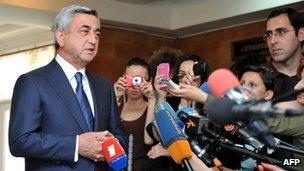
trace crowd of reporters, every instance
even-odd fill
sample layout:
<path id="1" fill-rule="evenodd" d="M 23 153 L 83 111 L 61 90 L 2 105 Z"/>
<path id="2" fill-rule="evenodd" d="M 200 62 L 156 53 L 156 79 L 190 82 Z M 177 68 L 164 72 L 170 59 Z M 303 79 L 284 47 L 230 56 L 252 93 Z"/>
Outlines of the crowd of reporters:
<path id="1" fill-rule="evenodd" d="M 228 95 L 222 92 L 220 97 L 215 97 L 210 89 L 209 80 L 206 87 L 206 82 L 211 71 L 207 62 L 203 57 L 193 54 L 182 55 L 179 50 L 171 48 L 163 48 L 155 53 L 150 62 L 153 88 L 155 92 L 154 98 L 155 112 L 147 113 L 145 127 L 143 127 L 145 140 L 148 136 L 149 141 L 142 142 L 148 149 L 147 156 L 152 160 L 144 170 L 148 170 L 155 165 L 164 170 L 187 170 L 186 164 L 177 163 L 161 161 L 171 159 L 163 157 L 172 155 L 167 149 L 160 134 L 156 128 L 158 123 L 153 125 L 153 115 L 157 115 L 158 105 L 167 101 L 175 111 L 183 111 L 187 113 L 182 119 L 178 112 L 173 115 L 179 115 L 179 119 L 184 122 L 184 126 L 179 126 L 184 132 L 194 152 L 197 145 L 204 150 L 205 159 L 200 154 L 194 153 L 188 158 L 192 170 L 209 170 L 210 168 L 224 170 L 234 169 L 247 170 L 262 169 L 280 170 L 279 166 L 283 167 L 283 160 L 290 158 L 303 158 L 302 150 L 303 146 L 303 126 L 302 121 L 304 116 L 297 116 L 293 117 L 280 115 L 278 111 L 276 116 L 262 117 L 257 121 L 247 118 L 252 122 L 256 122 L 260 125 L 254 127 L 246 122 L 237 120 L 232 125 L 219 125 L 208 117 L 213 114 L 208 112 L 208 106 L 218 99 Z M 290 8 L 273 11 L 267 18 L 264 38 L 268 46 L 271 57 L 270 61 L 265 59 L 256 63 L 246 63 L 246 58 L 236 62 L 231 69 L 240 83 L 240 87 L 252 94 L 248 101 L 253 105 L 268 101 L 273 102 L 271 108 L 276 109 L 290 109 L 301 111 L 304 106 L 303 93 L 293 94 L 280 99 L 281 95 L 304 88 L 303 77 L 304 60 L 301 52 L 302 42 L 304 35 L 304 26 L 301 14 Z M 208 120 L 198 132 L 188 129 L 192 126 L 188 118 L 194 116 L 198 118 L 204 117 Z M 223 140 L 242 146 L 247 153 L 243 153 L 224 148 L 220 145 Z M 300 150 L 297 155 L 292 151 L 275 147 L 275 139 L 284 144 L 287 139 L 290 146 Z M 247 137 L 256 139 L 264 146 L 257 150 Z M 160 68 L 163 63 L 167 64 L 169 73 L 159 72 Z M 260 138 L 268 133 L 274 142 L 267 142 L 266 138 Z M 256 133 L 253 128 L 259 129 L 261 125 L 265 127 L 263 131 Z M 263 160 L 249 152 L 269 158 Z M 222 81 L 230 82 L 225 76 L 222 72 Z M 179 86 L 165 82 L 164 78 L 168 79 Z M 262 57 L 251 54 L 251 58 L 260 58 Z M 142 81 L 141 90 L 146 81 Z M 217 103 L 217 108 L 222 108 L 219 104 L 223 103 Z M 132 86 L 133 91 L 139 88 Z M 267 152 L 270 148 L 275 152 Z M 301 162 L 299 168 L 304 167 Z M 231 111 L 227 109 L 227 115 Z M 119 80 L 114 84 L 118 85 Z M 244 92 L 239 93 L 244 96 Z M 236 106 L 244 102 L 235 104 Z"/>

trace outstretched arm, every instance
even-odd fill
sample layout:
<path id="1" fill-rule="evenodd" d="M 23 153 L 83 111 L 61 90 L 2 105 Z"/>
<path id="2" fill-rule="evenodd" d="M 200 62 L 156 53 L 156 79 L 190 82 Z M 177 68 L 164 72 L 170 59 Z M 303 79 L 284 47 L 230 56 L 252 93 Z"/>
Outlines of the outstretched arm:
<path id="1" fill-rule="evenodd" d="M 205 103 L 207 99 L 208 94 L 202 91 L 197 87 L 190 85 L 184 84 L 180 84 L 181 88 L 179 89 L 169 89 L 169 92 L 175 96 L 184 98 L 188 100 L 197 101 L 195 102 Z"/>

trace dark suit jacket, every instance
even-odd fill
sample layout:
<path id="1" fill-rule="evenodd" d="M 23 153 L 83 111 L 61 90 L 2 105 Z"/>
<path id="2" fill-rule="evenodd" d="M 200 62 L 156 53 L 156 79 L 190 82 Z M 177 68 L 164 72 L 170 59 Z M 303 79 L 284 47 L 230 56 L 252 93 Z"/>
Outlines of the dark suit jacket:
<path id="1" fill-rule="evenodd" d="M 45 171 L 52 170 L 68 170 L 100 170 L 101 165 L 107 165 L 104 163 L 96 163 L 79 155 L 79 162 L 74 162 L 76 135 L 91 131 L 87 126 L 75 94 L 69 82 L 59 64 L 54 60 L 45 66 L 20 76 L 17 81 L 14 90 L 12 101 L 9 131 L 9 141 L 11 153 L 15 156 L 25 157 L 25 169 L 32 171 L 41 170 Z M 95 123 L 95 131 L 100 131 L 109 130 L 115 137 L 119 139 L 120 143 L 125 147 L 125 139 L 119 117 L 117 113 L 117 106 L 113 88 L 111 84 L 102 79 L 88 73 L 87 75 L 92 93 L 94 103 Z"/>

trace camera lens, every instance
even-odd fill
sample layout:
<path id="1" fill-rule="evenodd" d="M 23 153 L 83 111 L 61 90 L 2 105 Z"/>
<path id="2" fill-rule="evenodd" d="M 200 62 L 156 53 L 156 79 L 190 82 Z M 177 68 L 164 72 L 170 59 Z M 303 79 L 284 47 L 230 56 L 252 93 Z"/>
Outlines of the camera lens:
<path id="1" fill-rule="evenodd" d="M 135 86 L 139 86 L 141 83 L 142 82 L 141 77 L 134 77 L 132 81 L 133 85 Z"/>

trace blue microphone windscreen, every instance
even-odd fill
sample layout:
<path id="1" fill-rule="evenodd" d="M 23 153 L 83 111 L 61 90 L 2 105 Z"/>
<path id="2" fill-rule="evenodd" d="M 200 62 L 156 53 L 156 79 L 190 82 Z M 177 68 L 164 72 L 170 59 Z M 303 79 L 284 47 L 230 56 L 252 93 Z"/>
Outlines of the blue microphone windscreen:
<path id="1" fill-rule="evenodd" d="M 165 110 L 173 114 L 174 114 L 174 118 L 175 116 L 175 112 L 168 102 L 160 102 L 162 103 L 158 103 L 157 107 L 155 112 L 157 113 L 158 111 Z"/>
<path id="2" fill-rule="evenodd" d="M 127 155 L 125 154 L 122 155 L 113 160 L 108 163 L 111 168 L 116 171 L 120 171 L 121 170 L 127 166 Z"/>
<path id="3" fill-rule="evenodd" d="M 173 109 L 168 102 L 162 102 L 158 104 L 156 109 L 156 113 L 157 113 L 162 110 L 168 111 L 175 120 L 176 124 L 182 129 L 184 128 L 184 124 L 183 123 L 178 117 Z"/>
<path id="4" fill-rule="evenodd" d="M 176 120 L 174 118 L 169 112 L 165 110 L 160 110 L 162 111 L 157 112 L 155 118 L 156 126 L 161 139 L 163 144 L 165 147 L 169 147 L 174 141 L 181 139 L 187 139 L 187 137 L 180 127 L 176 124 Z"/>
<path id="5" fill-rule="evenodd" d="M 200 89 L 204 92 L 208 94 L 211 94 L 211 92 L 208 86 L 207 82 L 204 82 L 200 87 Z"/>

